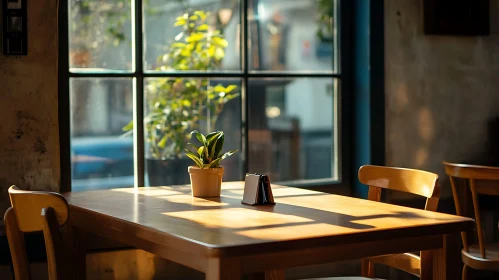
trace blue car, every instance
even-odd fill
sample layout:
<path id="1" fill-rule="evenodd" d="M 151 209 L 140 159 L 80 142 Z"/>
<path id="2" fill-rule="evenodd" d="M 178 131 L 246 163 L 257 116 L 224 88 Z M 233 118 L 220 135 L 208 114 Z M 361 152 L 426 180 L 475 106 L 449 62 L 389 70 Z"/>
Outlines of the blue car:
<path id="1" fill-rule="evenodd" d="M 128 187 L 133 186 L 134 179 L 133 142 L 132 137 L 74 137 L 71 142 L 72 152 L 72 190 L 74 191 Z"/>

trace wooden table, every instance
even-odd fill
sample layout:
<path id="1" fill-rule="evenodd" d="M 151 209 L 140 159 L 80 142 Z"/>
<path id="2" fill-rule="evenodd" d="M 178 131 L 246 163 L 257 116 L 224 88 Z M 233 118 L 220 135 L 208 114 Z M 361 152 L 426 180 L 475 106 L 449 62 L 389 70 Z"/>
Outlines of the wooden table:
<path id="1" fill-rule="evenodd" d="M 242 273 L 251 273 L 255 276 L 277 279 L 285 277 L 282 269 L 385 254 L 427 250 L 433 250 L 434 279 L 458 279 L 460 274 L 459 260 L 461 243 L 459 232 L 473 230 L 474 224 L 472 219 L 397 206 L 371 201 L 295 188 L 272 185 L 277 205 L 252 207 L 241 204 L 243 182 L 224 183 L 222 196 L 218 198 L 191 198 L 189 186 L 165 187 L 147 187 L 135 189 L 118 189 L 68 193 L 64 194 L 70 205 L 70 220 L 76 240 L 75 256 L 80 268 L 85 267 L 84 246 L 79 240 L 83 232 L 92 232 L 149 252 L 206 273 L 206 279 L 239 279 Z M 84 278 L 84 270 L 77 274 Z"/>

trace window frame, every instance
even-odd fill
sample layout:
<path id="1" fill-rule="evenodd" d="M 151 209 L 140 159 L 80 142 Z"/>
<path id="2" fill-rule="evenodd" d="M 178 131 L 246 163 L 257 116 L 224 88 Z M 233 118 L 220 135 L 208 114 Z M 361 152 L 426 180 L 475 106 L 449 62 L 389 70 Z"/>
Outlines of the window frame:
<path id="1" fill-rule="evenodd" d="M 308 72 L 284 72 L 266 71 L 254 72 L 249 69 L 248 58 L 248 10 L 249 0 L 240 0 L 241 30 L 241 70 L 237 72 L 155 72 L 144 69 L 143 22 L 143 0 L 132 0 L 132 32 L 135 44 L 133 62 L 135 67 L 134 71 L 127 72 L 110 70 L 106 72 L 71 72 L 69 60 L 69 35 L 68 31 L 69 17 L 69 3 L 59 5 L 58 18 L 59 49 L 58 72 L 59 79 L 58 100 L 60 156 L 61 174 L 61 192 L 71 191 L 72 178 L 71 161 L 70 78 L 132 78 L 134 86 L 133 90 L 134 108 L 133 118 L 135 123 L 134 130 L 134 187 L 141 187 L 145 185 L 145 157 L 144 148 L 145 144 L 143 122 L 144 112 L 144 80 L 148 78 L 163 77 L 179 77 L 194 78 L 198 77 L 221 78 L 241 78 L 241 127 L 243 158 L 243 173 L 248 171 L 248 106 L 247 95 L 248 81 L 252 78 L 329 78 L 337 82 L 335 106 L 337 110 L 336 119 L 333 125 L 333 135 L 337 134 L 336 152 L 337 172 L 338 176 L 337 180 L 330 178 L 311 180 L 306 179 L 286 182 L 291 186 L 308 188 L 341 187 L 344 192 L 350 193 L 350 184 L 355 177 L 352 171 L 352 153 L 351 149 L 353 112 L 352 107 L 352 47 L 353 1 L 343 0 L 337 0 L 337 37 L 335 49 L 337 53 L 332 59 L 337 59 L 336 65 L 331 73 Z"/>

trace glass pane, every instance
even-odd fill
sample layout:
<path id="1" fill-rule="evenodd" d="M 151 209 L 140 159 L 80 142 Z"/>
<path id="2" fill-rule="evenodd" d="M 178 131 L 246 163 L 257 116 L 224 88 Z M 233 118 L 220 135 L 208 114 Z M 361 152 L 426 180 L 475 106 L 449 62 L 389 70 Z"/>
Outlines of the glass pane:
<path id="1" fill-rule="evenodd" d="M 240 0 L 234 0 L 186 0 L 176 1 L 150 0 L 144 2 L 144 14 L 145 32 L 144 39 L 145 61 L 144 65 L 146 70 L 169 71 L 201 71 L 240 70 Z"/>
<path id="2" fill-rule="evenodd" d="M 249 129 L 248 133 L 249 149 L 249 173 L 267 173 L 274 182 L 279 181 L 323 179 L 337 179 L 337 143 L 336 139 L 337 123 L 337 111 L 335 107 L 338 104 L 335 81 L 328 78 L 298 78 L 296 79 L 250 79 L 248 92 L 249 112 Z"/>
<path id="3" fill-rule="evenodd" d="M 133 140 L 132 135 L 123 135 L 123 128 L 133 117 L 133 87 L 132 80 L 123 78 L 115 79 L 102 78 L 88 79 L 76 79 L 70 79 L 71 127 L 72 190 L 76 191 L 126 187 L 130 187 L 134 185 Z"/>
<path id="4" fill-rule="evenodd" d="M 190 138 L 189 133 L 194 129 L 206 134 L 212 131 L 222 130 L 225 134 L 223 152 L 239 148 L 239 152 L 223 160 L 220 165 L 224 167 L 224 181 L 242 180 L 241 149 L 241 81 L 237 79 L 199 78 L 152 78 L 145 81 L 145 117 L 144 126 L 145 132 L 146 186 L 189 184 L 188 166 L 195 165 L 193 161 L 185 156 L 184 148 L 191 148 L 185 144 L 189 142 L 198 145 L 198 141 Z"/>
<path id="5" fill-rule="evenodd" d="M 334 67 L 333 63 L 336 51 L 334 47 L 336 43 L 336 0 L 248 0 L 250 6 L 248 28 L 250 38 L 249 47 L 249 70 L 321 72 L 332 72 Z"/>
<path id="6" fill-rule="evenodd" d="M 70 68 L 86 68 L 81 70 L 103 71 L 107 69 L 116 70 L 132 70 L 132 34 L 131 22 L 133 22 L 131 16 L 131 0 L 69 0 L 69 50 Z"/>

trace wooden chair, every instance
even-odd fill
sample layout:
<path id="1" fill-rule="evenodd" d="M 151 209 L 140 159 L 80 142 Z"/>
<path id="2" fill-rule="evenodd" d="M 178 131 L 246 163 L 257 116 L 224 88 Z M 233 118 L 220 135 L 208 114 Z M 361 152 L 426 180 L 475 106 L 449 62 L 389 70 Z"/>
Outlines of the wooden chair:
<path id="1" fill-rule="evenodd" d="M 64 197 L 57 193 L 45 192 L 27 191 L 19 190 L 16 186 L 12 186 L 8 190 L 12 206 L 6 212 L 4 218 L 5 226 L 13 263 L 15 279 L 20 280 L 25 280 L 30 279 L 29 265 L 25 248 L 24 233 L 43 231 L 47 257 L 49 279 L 70 279 L 69 274 L 68 263 L 63 261 L 65 257 L 64 248 L 59 230 L 68 220 L 68 205 Z"/>
<path id="2" fill-rule="evenodd" d="M 426 198 L 425 210 L 436 212 L 440 195 L 440 189 L 438 185 L 438 175 L 430 172 L 412 169 L 365 165 L 358 170 L 358 178 L 361 183 L 369 186 L 368 199 L 375 201 L 380 201 L 383 188 L 418 195 Z M 326 278 L 338 280 L 343 279 L 353 280 L 370 279 L 374 277 L 374 264 L 383 264 L 406 272 L 419 277 L 424 276 L 425 279 L 432 279 L 432 257 L 430 251 L 422 251 L 420 256 L 411 253 L 395 254 L 386 255 L 367 258 L 362 260 L 362 277 L 340 277 Z"/>
<path id="3" fill-rule="evenodd" d="M 360 168 L 358 172 L 358 178 L 361 183 L 369 186 L 368 199 L 375 201 L 380 201 L 381 197 L 382 189 L 387 189 L 409 193 L 421 196 L 426 198 L 425 210 L 432 211 L 437 211 L 438 204 L 440 196 L 440 189 L 438 183 L 438 175 L 430 172 L 412 169 L 376 166 L 365 165 Z M 374 277 L 374 263 L 383 264 L 409 273 L 419 277 L 425 274 L 425 279 L 431 279 L 432 272 L 432 259 L 430 251 L 421 251 L 420 256 L 410 253 L 385 255 L 362 260 L 362 276 L 367 277 Z"/>
<path id="4" fill-rule="evenodd" d="M 457 215 L 466 215 L 462 210 L 456 186 L 456 178 L 465 179 L 468 183 L 471 192 L 475 218 L 478 244 L 469 244 L 468 236 L 465 232 L 461 233 L 463 244 L 463 248 L 461 252 L 462 260 L 464 264 L 463 268 L 462 279 L 467 279 L 468 267 L 479 270 L 492 270 L 499 271 L 499 243 L 485 244 L 483 229 L 480 217 L 480 210 L 478 196 L 479 194 L 499 196 L 499 168 L 495 167 L 480 166 L 474 165 L 458 164 L 443 162 L 447 176 L 449 176 L 455 203 L 456 211 Z"/>

